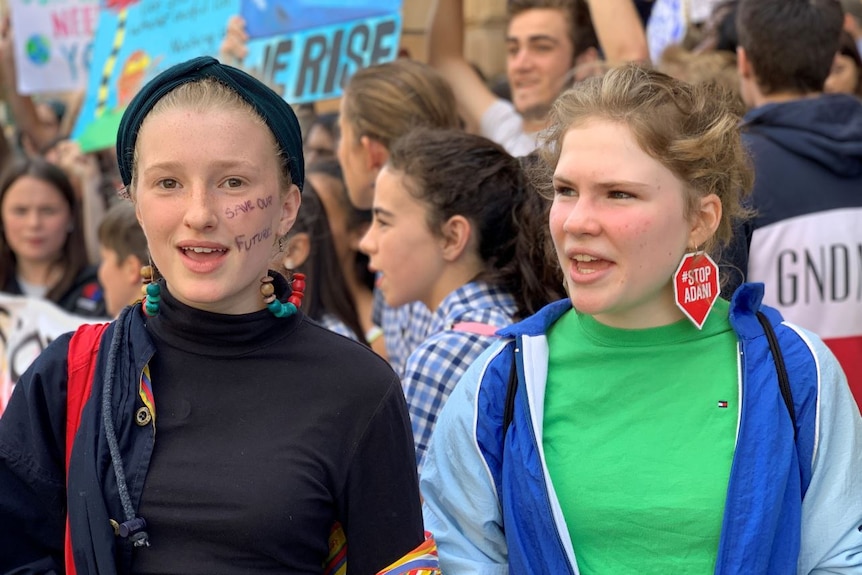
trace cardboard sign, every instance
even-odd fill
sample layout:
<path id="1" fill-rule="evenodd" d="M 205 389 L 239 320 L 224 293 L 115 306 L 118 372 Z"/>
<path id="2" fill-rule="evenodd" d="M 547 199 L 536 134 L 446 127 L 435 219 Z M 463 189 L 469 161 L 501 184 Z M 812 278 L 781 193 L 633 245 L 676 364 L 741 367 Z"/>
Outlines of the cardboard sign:
<path id="1" fill-rule="evenodd" d="M 243 63 L 245 68 L 279 93 L 293 105 L 341 96 L 343 87 L 355 71 L 361 68 L 393 60 L 397 56 L 401 30 L 401 0 L 242 0 L 241 13 L 246 23 L 246 30 L 252 40 L 248 43 L 249 55 Z"/>
<path id="2" fill-rule="evenodd" d="M 339 96 L 346 81 L 359 68 L 391 60 L 397 56 L 401 31 L 400 0 L 109 0 L 100 12 L 97 35 L 94 41 L 86 99 L 73 134 L 85 152 L 114 146 L 123 110 L 143 84 L 170 66 L 200 55 L 217 56 L 230 16 L 243 15 L 252 38 L 248 44 L 249 55 L 241 65 L 247 71 L 271 87 L 293 105 Z"/>
<path id="3" fill-rule="evenodd" d="M 239 0 L 108 0 L 99 13 L 98 29 L 94 41 L 86 97 L 72 135 L 85 152 L 111 147 L 115 144 L 116 134 L 122 114 L 131 99 L 145 83 L 170 66 L 200 55 L 217 55 L 229 18 L 239 11 Z"/>
<path id="4" fill-rule="evenodd" d="M 668 46 L 680 43 L 685 36 L 687 29 L 687 23 L 684 0 L 656 0 L 646 27 L 646 34 L 651 61 L 655 63 L 660 61 L 661 55 Z"/>
<path id="5" fill-rule="evenodd" d="M 98 0 L 10 0 L 11 22 L 14 33 L 14 55 L 16 64 L 18 92 L 25 95 L 48 92 L 59 92 L 85 89 L 91 52 L 99 11 Z"/>
<path id="6" fill-rule="evenodd" d="M 64 333 L 72 331 L 84 323 L 99 323 L 99 320 L 79 317 L 66 312 L 47 300 L 17 296 L 0 293 L 0 416 L 4 410 L 15 386 L 20 377 L 41 352 L 55 339 Z"/>
<path id="7" fill-rule="evenodd" d="M 396 14 L 400 12 L 401 0 L 381 0 L 371 1 L 349 0 L 242 0 L 241 14 L 246 24 L 246 31 L 252 39 L 266 37 L 287 35 L 295 32 L 317 28 L 323 28 L 350 22 L 360 22 L 371 18 Z"/>

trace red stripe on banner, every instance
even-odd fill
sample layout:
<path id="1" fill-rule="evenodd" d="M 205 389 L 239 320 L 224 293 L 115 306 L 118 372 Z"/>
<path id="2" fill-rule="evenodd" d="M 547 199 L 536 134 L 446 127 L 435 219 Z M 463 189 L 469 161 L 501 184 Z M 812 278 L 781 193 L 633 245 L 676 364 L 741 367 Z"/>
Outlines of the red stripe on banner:
<path id="1" fill-rule="evenodd" d="M 862 336 L 853 336 L 855 337 L 835 338 L 824 339 L 824 341 L 837 358 L 847 378 L 851 390 L 861 411 L 862 409 Z"/>

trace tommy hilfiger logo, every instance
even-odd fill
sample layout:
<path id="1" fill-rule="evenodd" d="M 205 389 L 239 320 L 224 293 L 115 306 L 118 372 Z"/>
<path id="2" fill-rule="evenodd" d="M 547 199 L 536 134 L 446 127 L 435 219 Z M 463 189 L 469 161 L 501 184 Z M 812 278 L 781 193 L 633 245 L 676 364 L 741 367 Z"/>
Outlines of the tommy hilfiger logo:
<path id="1" fill-rule="evenodd" d="M 718 401 L 718 405 L 717 403 L 718 408 L 727 408 L 728 406 L 728 401 Z"/>

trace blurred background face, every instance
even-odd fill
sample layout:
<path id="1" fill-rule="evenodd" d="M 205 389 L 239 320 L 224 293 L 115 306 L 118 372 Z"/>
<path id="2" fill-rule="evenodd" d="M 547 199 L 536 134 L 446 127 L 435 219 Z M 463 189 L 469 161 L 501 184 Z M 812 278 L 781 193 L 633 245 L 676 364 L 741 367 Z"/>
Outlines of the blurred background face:
<path id="1" fill-rule="evenodd" d="M 108 314 L 112 317 L 117 317 L 124 307 L 141 297 L 140 280 L 140 273 L 141 263 L 136 256 L 129 256 L 124 260 L 120 260 L 116 251 L 100 246 L 100 262 L 98 270 L 98 280 L 103 289 Z"/>
<path id="2" fill-rule="evenodd" d="M 304 159 L 306 165 L 310 165 L 318 161 L 331 159 L 335 157 L 337 144 L 336 140 L 331 132 L 329 132 L 322 124 L 313 124 L 306 137 L 304 145 Z"/>
<path id="3" fill-rule="evenodd" d="M 536 8 L 525 11 L 513 17 L 510 22 L 507 35 L 507 72 L 512 94 L 512 101 L 519 113 L 529 115 L 544 114 L 563 89 L 569 72 L 573 65 L 573 46 L 568 33 L 569 22 L 564 13 L 557 9 Z"/>
<path id="4" fill-rule="evenodd" d="M 309 173 L 306 177 L 317 192 L 326 214 L 331 232 L 334 246 L 339 260 L 343 267 L 347 268 L 351 265 L 357 251 L 358 239 L 362 235 L 349 231 L 348 226 L 348 215 L 339 197 L 342 191 L 338 189 L 341 184 L 338 180 L 321 173 Z"/>
<path id="5" fill-rule="evenodd" d="M 824 92 L 829 93 L 848 93 L 853 94 L 857 93 L 858 86 L 860 79 L 860 71 L 851 57 L 839 53 L 835 56 L 830 73 L 826 80 L 824 87 Z"/>
<path id="6" fill-rule="evenodd" d="M 31 176 L 26 175 L 17 179 L 5 193 L 0 208 L 4 233 L 10 248 L 15 254 L 19 262 L 48 263 L 56 261 L 60 256 L 72 225 L 72 216 L 71 209 L 59 190 L 49 183 Z"/>
<path id="7" fill-rule="evenodd" d="M 370 209 L 373 203 L 374 193 L 374 179 L 377 173 L 369 168 L 368 158 L 365 150 L 347 119 L 344 112 L 344 98 L 342 98 L 342 106 L 339 118 L 339 128 L 340 136 L 337 149 L 338 160 L 341 166 L 351 203 L 359 209 Z"/>

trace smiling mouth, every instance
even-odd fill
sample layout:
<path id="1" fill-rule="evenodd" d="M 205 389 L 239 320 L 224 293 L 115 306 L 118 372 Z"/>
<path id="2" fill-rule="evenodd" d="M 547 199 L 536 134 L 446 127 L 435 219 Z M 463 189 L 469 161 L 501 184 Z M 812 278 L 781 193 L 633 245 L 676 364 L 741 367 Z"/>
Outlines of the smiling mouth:
<path id="1" fill-rule="evenodd" d="M 204 254 L 217 253 L 223 253 L 227 251 L 227 249 L 220 249 L 200 247 L 185 247 L 180 249 L 186 253 Z"/>
<path id="2" fill-rule="evenodd" d="M 607 269 L 611 262 L 606 260 L 583 254 L 577 254 L 571 258 L 574 263 L 578 273 L 585 275 L 592 274 Z"/>

